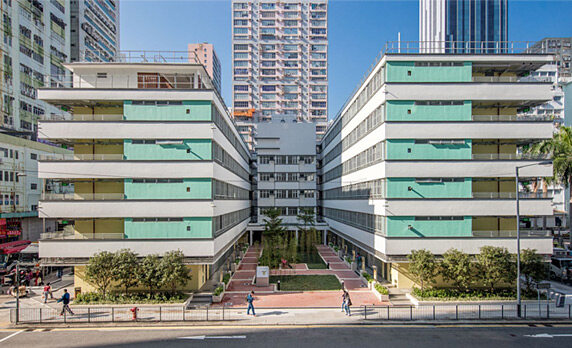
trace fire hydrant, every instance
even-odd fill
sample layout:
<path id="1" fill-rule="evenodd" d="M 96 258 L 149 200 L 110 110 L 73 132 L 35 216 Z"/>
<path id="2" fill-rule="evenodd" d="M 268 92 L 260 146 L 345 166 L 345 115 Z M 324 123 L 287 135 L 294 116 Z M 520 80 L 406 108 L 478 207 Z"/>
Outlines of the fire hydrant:
<path id="1" fill-rule="evenodd" d="M 131 308 L 130 310 L 132 313 L 132 320 L 136 321 L 137 319 L 137 313 L 139 309 L 136 307 Z"/>

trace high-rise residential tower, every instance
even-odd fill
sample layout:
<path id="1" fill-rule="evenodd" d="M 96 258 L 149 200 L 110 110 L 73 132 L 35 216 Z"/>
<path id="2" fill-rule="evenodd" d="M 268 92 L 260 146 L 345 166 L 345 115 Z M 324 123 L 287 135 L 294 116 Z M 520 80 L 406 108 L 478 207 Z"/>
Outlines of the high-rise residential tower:
<path id="1" fill-rule="evenodd" d="M 212 80 L 215 87 L 220 93 L 221 89 L 221 64 L 212 44 L 206 43 L 199 43 L 195 44 L 188 44 L 188 51 L 189 61 L 199 63 L 203 65 Z"/>
<path id="2" fill-rule="evenodd" d="M 278 115 L 292 116 L 316 123 L 316 132 L 319 137 L 325 132 L 327 121 L 327 90 L 328 86 L 327 63 L 328 40 L 327 35 L 327 0 L 285 0 L 280 2 L 259 0 L 232 0 L 233 58 L 233 114 L 246 141 L 252 146 L 253 123 L 267 121 Z"/>
<path id="3" fill-rule="evenodd" d="M 71 0 L 71 62 L 81 61 L 94 62 L 109 62 L 116 61 L 119 51 L 119 5 L 118 0 Z"/>
<path id="4" fill-rule="evenodd" d="M 502 53 L 508 38 L 508 0 L 420 0 L 419 13 L 420 22 L 419 35 L 422 51 L 428 53 L 465 53 L 469 52 L 482 53 Z"/>

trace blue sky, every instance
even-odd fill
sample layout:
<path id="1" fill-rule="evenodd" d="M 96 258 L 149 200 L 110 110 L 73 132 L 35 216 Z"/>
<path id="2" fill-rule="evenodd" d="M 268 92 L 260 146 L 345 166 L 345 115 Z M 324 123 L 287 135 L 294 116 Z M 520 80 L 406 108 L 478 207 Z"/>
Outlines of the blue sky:
<path id="1" fill-rule="evenodd" d="M 396 41 L 400 31 L 402 41 L 418 41 L 418 0 L 412 0 L 330 0 L 329 15 L 329 117 L 334 117 L 348 96 L 352 92 L 387 41 Z M 187 43 L 200 42 L 208 42 L 214 44 L 223 68 L 222 93 L 226 103 L 230 106 L 232 82 L 231 69 L 231 15 L 230 0 L 211 0 L 207 1 L 189 0 L 121 0 L 121 50 L 186 50 Z M 572 1 L 564 0 L 509 0 L 509 41 L 535 41 L 548 36 L 572 36 Z"/>

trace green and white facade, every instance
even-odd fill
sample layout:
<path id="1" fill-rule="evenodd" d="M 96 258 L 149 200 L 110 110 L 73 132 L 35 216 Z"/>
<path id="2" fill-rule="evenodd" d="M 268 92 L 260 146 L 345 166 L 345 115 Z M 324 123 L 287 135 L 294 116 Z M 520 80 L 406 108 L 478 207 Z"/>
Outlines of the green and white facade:
<path id="1" fill-rule="evenodd" d="M 516 251 L 515 167 L 523 166 L 519 173 L 524 179 L 551 176 L 551 164 L 541 164 L 542 159 L 523 156 L 519 150 L 522 145 L 552 137 L 552 123 L 543 119 L 517 118 L 517 111 L 522 108 L 537 105 L 551 99 L 551 84 L 538 81 L 519 82 L 521 77 L 552 60 L 549 55 L 484 55 L 386 54 L 374 67 L 362 84 L 329 127 L 320 145 L 321 151 L 321 214 L 331 229 L 327 239 L 343 244 L 364 255 L 368 266 L 377 266 L 379 274 L 401 287 L 410 287 L 411 281 L 407 276 L 406 256 L 414 249 L 427 249 L 438 255 L 453 247 L 475 255 L 483 245 L 505 246 L 512 252 Z M 520 212 L 524 217 L 552 215 L 551 200 L 538 195 L 521 193 Z M 543 231 L 522 230 L 522 248 L 533 248 L 544 254 L 552 254 L 552 238 Z"/>
<path id="2" fill-rule="evenodd" d="M 249 153 L 203 66 L 194 64 L 116 63 L 73 63 L 66 66 L 74 73 L 74 88 L 44 88 L 39 91 L 39 98 L 52 104 L 66 107 L 73 115 L 73 120 L 48 120 L 40 122 L 39 136 L 49 141 L 64 143 L 74 148 L 74 159 L 52 158 L 39 161 L 39 177 L 74 185 L 74 194 L 45 194 L 39 205 L 39 216 L 74 221 L 66 230 L 46 235 L 40 242 L 40 256 L 48 264 L 84 265 L 91 255 L 102 250 L 113 251 L 128 247 L 141 256 L 181 249 L 194 272 L 192 288 L 199 288 L 226 259 L 245 230 L 250 219 L 250 202 Z"/>

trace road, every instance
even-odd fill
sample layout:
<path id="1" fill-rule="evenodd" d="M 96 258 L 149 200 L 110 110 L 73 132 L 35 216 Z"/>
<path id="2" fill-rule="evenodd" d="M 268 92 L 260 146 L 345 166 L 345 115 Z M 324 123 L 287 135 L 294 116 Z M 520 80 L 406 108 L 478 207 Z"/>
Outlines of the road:
<path id="1" fill-rule="evenodd" d="M 30 331 L 12 330 L 0 330 L 0 346 L 23 347 L 157 347 L 165 348 L 172 347 L 279 347 L 297 348 L 304 347 L 407 347 L 422 346 L 426 348 L 461 347 L 465 348 L 476 347 L 562 347 L 569 346 L 572 338 L 572 325 L 541 326 L 536 327 L 501 325 L 471 326 L 414 326 L 410 325 L 356 326 L 346 325 L 331 327 L 318 326 L 290 327 L 165 327 L 53 329 L 49 331 L 34 330 Z"/>

